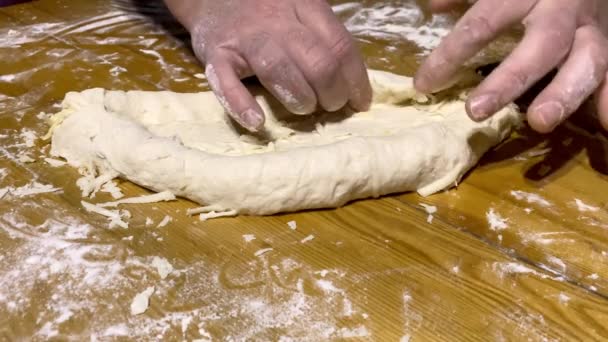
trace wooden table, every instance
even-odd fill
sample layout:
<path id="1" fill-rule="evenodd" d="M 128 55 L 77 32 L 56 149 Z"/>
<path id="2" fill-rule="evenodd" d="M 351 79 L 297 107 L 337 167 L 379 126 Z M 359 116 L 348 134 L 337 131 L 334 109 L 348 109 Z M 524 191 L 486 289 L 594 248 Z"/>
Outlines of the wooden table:
<path id="1" fill-rule="evenodd" d="M 67 166 L 53 167 L 46 162 L 48 144 L 32 138 L 43 136 L 47 128 L 42 112 L 54 112 L 66 92 L 94 87 L 192 92 L 208 89 L 204 80 L 194 76 L 203 71 L 188 48 L 187 35 L 157 2 L 43 0 L 0 9 L 0 189 L 25 187 L 0 199 L 0 340 L 87 340 L 192 340 L 202 338 L 217 340 L 311 340 L 344 339 L 389 341 L 464 340 L 499 341 L 608 340 L 608 215 L 606 211 L 608 159 L 606 137 L 581 117 L 548 136 L 540 136 L 524 129 L 488 155 L 457 189 L 426 198 L 408 194 L 354 202 L 342 208 L 268 217 L 238 217 L 200 222 L 184 213 L 195 204 L 185 201 L 127 206 L 132 215 L 129 229 L 109 229 L 105 218 L 82 210 L 77 171 Z M 370 66 L 411 75 L 419 60 L 420 49 L 402 37 L 356 33 Z M 139 316 L 129 313 L 133 297 L 153 285 L 149 309 Z M 166 258 L 176 270 L 163 280 L 152 265 L 154 256 Z M 390 11 L 414 3 L 385 0 L 385 4 L 364 0 L 362 6 Z M 28 195 L 33 182 L 59 188 L 57 192 Z M 133 184 L 121 182 L 120 187 L 128 197 L 148 193 Z M 362 8 L 353 4 L 341 7 L 344 20 Z M 437 212 L 429 218 L 421 203 L 437 206 Z M 166 227 L 155 228 L 166 215 L 172 219 Z M 92 202 L 112 199 L 100 192 Z M 292 220 L 298 225 L 294 231 L 286 224 Z M 146 217 L 155 222 L 146 226 Z"/>

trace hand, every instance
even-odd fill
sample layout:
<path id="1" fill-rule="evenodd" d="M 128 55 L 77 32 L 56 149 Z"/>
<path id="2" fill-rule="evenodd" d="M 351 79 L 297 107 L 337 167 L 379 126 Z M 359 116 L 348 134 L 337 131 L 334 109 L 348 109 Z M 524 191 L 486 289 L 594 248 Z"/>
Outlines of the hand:
<path id="1" fill-rule="evenodd" d="M 524 24 L 526 31 L 522 41 L 494 72 L 490 75 L 471 93 L 467 102 L 467 111 L 472 119 L 479 121 L 487 118 L 518 97 L 555 67 L 560 69 L 551 83 L 537 96 L 530 106 L 527 115 L 530 126 L 541 133 L 550 132 L 581 106 L 584 101 L 595 93 L 599 117 L 604 128 L 608 130 L 608 85 L 606 81 L 608 69 L 608 0 L 478 0 L 462 17 L 453 30 L 427 59 L 417 73 L 415 83 L 417 89 L 423 92 L 432 92 L 448 81 L 462 64 L 499 35 L 502 31 L 520 22 Z M 445 11 L 464 4 L 468 0 L 430 0 L 430 7 L 436 11 Z"/>
<path id="2" fill-rule="evenodd" d="M 191 32 L 194 51 L 206 67 L 206 73 L 210 86 L 228 113 L 241 125 L 251 131 L 259 130 L 264 124 L 263 111 L 240 80 L 255 74 L 264 87 L 271 93 L 293 114 L 309 114 L 315 111 L 318 105 L 328 111 L 335 111 L 349 104 L 354 110 L 367 110 L 371 101 L 371 88 L 364 63 L 350 34 L 335 16 L 325 0 L 194 0 L 193 5 L 181 12 L 182 21 Z"/>

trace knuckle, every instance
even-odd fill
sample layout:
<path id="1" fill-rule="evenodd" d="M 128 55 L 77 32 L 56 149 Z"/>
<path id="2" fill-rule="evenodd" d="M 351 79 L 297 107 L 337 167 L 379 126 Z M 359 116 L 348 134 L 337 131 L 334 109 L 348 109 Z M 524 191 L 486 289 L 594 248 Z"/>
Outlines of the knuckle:
<path id="1" fill-rule="evenodd" d="M 279 77 L 287 73 L 289 63 L 285 57 L 274 55 L 268 54 L 263 57 L 259 57 L 258 68 L 257 73 L 265 77 L 274 79 Z"/>
<path id="2" fill-rule="evenodd" d="M 520 69 L 512 67 L 506 67 L 499 71 L 502 75 L 505 80 L 505 84 L 511 84 L 513 89 L 519 91 L 528 87 L 529 81 L 530 79 L 524 71 Z"/>
<path id="3" fill-rule="evenodd" d="M 354 44 L 350 36 L 347 34 L 340 33 L 334 42 L 330 44 L 330 51 L 340 60 L 352 54 L 354 50 Z"/>
<path id="4" fill-rule="evenodd" d="M 331 54 L 317 54 L 316 56 L 312 56 L 309 68 L 310 75 L 314 80 L 319 81 L 325 83 L 333 79 L 337 76 L 338 70 L 338 64 Z"/>
<path id="5" fill-rule="evenodd" d="M 287 39 L 287 44 L 297 44 L 301 47 L 303 51 L 305 56 L 310 55 L 318 46 L 318 42 L 316 38 L 307 32 L 303 29 L 299 27 L 295 27 L 288 30 L 286 35 Z"/>
<path id="6" fill-rule="evenodd" d="M 545 41 L 551 42 L 552 48 L 553 49 L 562 53 L 562 54 L 566 54 L 570 50 L 574 36 L 574 35 L 569 32 L 574 32 L 574 29 L 570 30 L 566 30 L 556 27 L 550 27 L 538 32 L 543 35 Z"/>
<path id="7" fill-rule="evenodd" d="M 267 48 L 268 44 L 272 41 L 272 36 L 269 32 L 265 31 L 257 31 L 250 34 L 243 41 L 247 42 L 244 47 L 245 53 L 250 56 L 254 56 L 258 55 Z"/>
<path id="8" fill-rule="evenodd" d="M 484 44 L 492 40 L 499 32 L 498 28 L 484 16 L 473 16 L 463 20 L 462 24 L 459 27 L 460 31 L 468 38 L 468 44 L 476 46 Z"/>
<path id="9" fill-rule="evenodd" d="M 584 49 L 586 52 L 592 64 L 597 68 L 597 72 L 602 73 L 608 69 L 608 39 L 600 32 L 595 28 L 587 27 L 583 27 L 578 29 L 576 35 L 576 40 L 581 42 L 581 44 L 576 44 L 576 48 Z"/>

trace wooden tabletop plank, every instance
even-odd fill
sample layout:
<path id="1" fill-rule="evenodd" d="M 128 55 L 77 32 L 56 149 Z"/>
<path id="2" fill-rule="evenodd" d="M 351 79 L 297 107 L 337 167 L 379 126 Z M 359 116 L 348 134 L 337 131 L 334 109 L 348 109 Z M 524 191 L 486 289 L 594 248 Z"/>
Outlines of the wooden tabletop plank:
<path id="1" fill-rule="evenodd" d="M 95 88 L 195 91 L 207 90 L 205 80 L 193 76 L 203 71 L 189 49 L 183 32 L 160 6 L 147 4 L 138 10 L 125 2 L 46 0 L 0 9 L 0 31 L 17 26 L 20 46 L 0 51 L 0 66 L 12 76 L 10 82 L 0 81 L 0 189 L 41 183 L 60 188 L 58 193 L 0 198 L 0 339 L 94 334 L 99 337 L 126 333 L 133 338 L 193 339 L 206 336 L 273 340 L 281 336 L 381 340 L 397 340 L 411 335 L 412 340 L 607 340 L 608 221 L 606 215 L 605 138 L 585 123 L 575 122 L 546 138 L 524 130 L 488 155 L 457 189 L 426 198 L 411 194 L 359 201 L 343 208 L 263 217 L 241 217 L 200 222 L 184 212 L 196 205 L 186 200 L 124 207 L 131 213 L 129 229 L 109 229 L 107 219 L 82 209 L 77 171 L 67 166 L 52 167 L 44 161 L 49 148 L 42 140 L 29 147 L 23 133 L 30 129 L 40 138 L 48 128 L 40 111 L 53 112 L 67 91 Z M 422 58 L 416 45 L 403 39 L 357 35 L 369 66 L 411 75 Z M 128 313 L 132 298 L 150 286 L 155 286 L 148 311 L 139 317 Z M 153 256 L 167 259 L 176 270 L 163 280 L 152 265 Z M 147 191 L 122 180 L 119 185 L 127 196 L 147 195 Z M 435 205 L 439 210 L 430 217 L 420 203 Z M 91 202 L 111 201 L 110 195 L 99 193 Z M 30 164 L 19 160 L 24 153 L 36 160 Z M 166 216 L 171 220 L 165 227 L 156 227 Z M 367 0 L 360 6 L 378 6 Z"/>

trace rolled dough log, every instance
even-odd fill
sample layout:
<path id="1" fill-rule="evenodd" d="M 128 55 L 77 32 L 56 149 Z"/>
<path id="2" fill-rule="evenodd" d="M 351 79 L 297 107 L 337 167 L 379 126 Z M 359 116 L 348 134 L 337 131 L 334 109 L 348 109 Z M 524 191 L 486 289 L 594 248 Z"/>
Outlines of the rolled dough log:
<path id="1" fill-rule="evenodd" d="M 510 105 L 491 118 L 481 123 L 472 122 L 466 115 L 463 102 L 459 97 L 433 104 L 419 104 L 410 78 L 379 71 L 369 71 L 374 93 L 374 103 L 369 111 L 355 114 L 342 112 L 308 116 L 291 115 L 260 89 L 257 98 L 266 113 L 265 133 L 249 135 L 230 120 L 213 94 L 209 92 L 182 94 L 170 92 L 114 91 L 95 89 L 68 93 L 63 102 L 63 110 L 54 117 L 56 124 L 52 131 L 52 155 L 62 157 L 86 175 L 112 173 L 155 191 L 169 191 L 220 211 L 233 211 L 240 214 L 264 215 L 305 209 L 339 207 L 352 200 L 414 190 L 425 196 L 452 186 L 473 166 L 486 151 L 506 137 L 514 126 L 519 124 L 520 116 L 514 105 Z"/>

